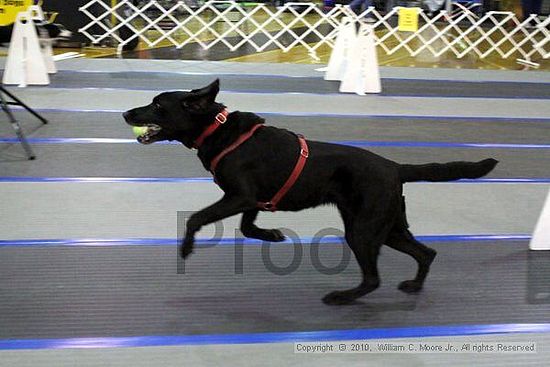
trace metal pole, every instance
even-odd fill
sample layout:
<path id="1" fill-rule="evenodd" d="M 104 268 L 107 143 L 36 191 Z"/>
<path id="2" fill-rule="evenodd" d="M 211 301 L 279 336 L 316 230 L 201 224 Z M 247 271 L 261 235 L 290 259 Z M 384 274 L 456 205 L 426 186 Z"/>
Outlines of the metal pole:
<path id="1" fill-rule="evenodd" d="M 19 124 L 13 115 L 4 96 L 3 91 L 3 87 L 0 91 L 0 104 L 3 111 L 7 114 L 11 124 L 14 130 L 24 149 L 29 160 L 34 160 L 36 157 L 33 152 L 24 135 Z"/>
<path id="2" fill-rule="evenodd" d="M 26 109 L 26 110 L 37 118 L 45 124 L 49 123 L 48 122 L 47 120 L 31 108 L 28 106 L 14 95 L 7 90 L 2 86 L 0 86 L 0 96 L 3 92 L 4 93 L 9 96 L 9 97 L 15 101 L 15 103 L 6 102 L 4 101 L 6 105 L 18 105 Z"/>

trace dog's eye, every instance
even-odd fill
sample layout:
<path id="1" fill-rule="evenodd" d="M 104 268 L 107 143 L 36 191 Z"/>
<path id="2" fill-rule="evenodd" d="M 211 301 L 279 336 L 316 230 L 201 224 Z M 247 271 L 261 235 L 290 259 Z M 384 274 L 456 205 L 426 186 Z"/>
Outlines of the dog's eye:
<path id="1" fill-rule="evenodd" d="M 160 111 L 164 108 L 158 103 L 154 103 L 154 108 L 159 111 Z"/>
<path id="2" fill-rule="evenodd" d="M 183 107 L 188 108 L 190 105 L 188 101 L 183 101 L 182 103 Z"/>

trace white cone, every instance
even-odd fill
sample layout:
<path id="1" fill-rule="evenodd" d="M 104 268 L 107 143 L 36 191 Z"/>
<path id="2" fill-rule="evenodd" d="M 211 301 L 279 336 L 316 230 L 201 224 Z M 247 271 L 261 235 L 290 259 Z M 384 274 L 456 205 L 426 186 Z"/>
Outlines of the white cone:
<path id="1" fill-rule="evenodd" d="M 532 237 L 529 246 L 531 250 L 550 250 L 550 191 L 549 191 L 543 208 L 540 216 L 537 223 Z"/>
<path id="2" fill-rule="evenodd" d="M 15 22 L 7 58 L 3 79 L 3 84 L 13 84 L 22 86 L 31 85 L 46 85 L 50 82 L 46 66 L 34 24 L 28 12 L 20 12 Z"/>
<path id="3" fill-rule="evenodd" d="M 40 38 L 40 34 L 39 37 L 42 52 L 46 67 L 49 74 L 53 74 L 57 73 L 57 70 L 53 56 L 53 39 L 48 39 Z M 37 5 L 29 6 L 28 11 L 34 21 L 35 20 L 42 22 L 46 21 L 45 20 L 45 16 L 41 6 Z"/>
<path id="4" fill-rule="evenodd" d="M 53 74 L 57 73 L 57 69 L 55 64 L 53 52 L 53 45 L 52 47 L 54 40 L 52 39 L 41 39 L 40 41 L 42 54 L 46 65 L 47 71 L 49 74 Z"/>
<path id="5" fill-rule="evenodd" d="M 340 25 L 334 47 L 331 53 L 324 79 L 331 81 L 339 81 L 343 79 L 348 62 L 351 49 L 355 43 L 357 37 L 354 24 L 349 17 L 344 17 Z"/>
<path id="6" fill-rule="evenodd" d="M 355 93 L 361 95 L 368 93 L 381 93 L 381 83 L 374 36 L 374 28 L 370 25 L 362 24 L 354 46 L 352 45 L 346 70 L 344 77 L 340 86 L 340 92 L 349 93 Z"/>

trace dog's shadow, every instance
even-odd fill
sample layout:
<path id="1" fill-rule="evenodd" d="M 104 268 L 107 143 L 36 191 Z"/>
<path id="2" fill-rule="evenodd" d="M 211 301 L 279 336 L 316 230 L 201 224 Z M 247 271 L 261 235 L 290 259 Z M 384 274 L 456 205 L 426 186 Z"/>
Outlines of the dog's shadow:
<path id="1" fill-rule="evenodd" d="M 354 327 L 389 318 L 387 314 L 414 312 L 417 307 L 417 296 L 411 295 L 404 295 L 396 298 L 394 290 L 389 290 L 387 295 L 367 297 L 346 305 L 337 306 L 325 305 L 321 300 L 323 294 L 318 289 L 308 290 L 300 293 L 300 297 L 296 298 L 296 293 L 289 293 L 287 289 L 278 290 L 274 288 L 257 288 L 229 295 L 200 295 L 185 297 L 177 297 L 166 301 L 166 307 L 181 310 L 181 320 L 173 320 L 174 326 L 178 325 L 185 330 L 190 327 L 189 320 L 197 328 L 199 324 L 208 320 L 212 320 L 211 327 L 215 329 L 219 327 L 225 331 L 238 332 L 251 332 L 282 331 L 293 330 L 298 331 L 345 328 Z M 214 320 L 223 320 L 223 325 L 216 326 Z M 200 320 L 190 316 L 200 314 Z"/>
<path id="2" fill-rule="evenodd" d="M 6 151 L 15 145 L 16 144 L 6 144 L 6 148 L 5 146 L 4 149 L 0 149 L 0 164 L 5 163 L 18 163 L 25 162 L 29 160 L 25 155 L 23 151 L 15 153 L 16 152 L 8 152 Z"/>

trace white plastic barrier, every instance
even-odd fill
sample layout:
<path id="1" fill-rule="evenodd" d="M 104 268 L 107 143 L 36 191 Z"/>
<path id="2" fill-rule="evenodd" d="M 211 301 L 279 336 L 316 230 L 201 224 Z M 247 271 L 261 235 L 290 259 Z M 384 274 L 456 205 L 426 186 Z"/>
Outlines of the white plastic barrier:
<path id="1" fill-rule="evenodd" d="M 550 191 L 549 191 L 544 205 L 540 216 L 535 227 L 531 241 L 529 246 L 531 250 L 550 250 Z"/>
<path id="2" fill-rule="evenodd" d="M 18 12 L 14 26 L 10 42 L 7 59 L 2 81 L 5 84 L 14 84 L 24 87 L 28 85 L 46 85 L 50 83 L 49 74 L 53 74 L 57 73 L 52 46 L 55 39 L 45 38 L 40 38 L 35 27 L 34 21 L 44 22 L 45 18 L 41 7 L 37 5 L 29 6 L 27 11 Z"/>
<path id="3" fill-rule="evenodd" d="M 37 33 L 33 21 L 35 15 L 30 11 L 18 13 L 14 26 L 10 43 L 9 50 L 2 82 L 5 84 L 14 84 L 23 87 L 27 85 L 46 85 L 50 83 L 47 64 L 43 54 Z"/>
<path id="4" fill-rule="evenodd" d="M 347 6 L 338 5 L 326 13 L 317 3 L 286 3 L 283 7 L 277 8 L 264 4 L 246 7 L 232 1 L 209 1 L 195 10 L 182 1 L 176 2 L 172 7 L 165 8 L 155 0 L 151 0 L 135 7 L 129 0 L 121 0 L 114 8 L 104 0 L 92 0 L 80 9 L 91 21 L 79 30 L 95 44 L 111 38 L 119 43 L 119 50 L 137 37 L 149 47 L 167 43 L 179 48 L 191 43 L 197 43 L 206 50 L 221 43 L 233 52 L 242 46 L 251 47 L 258 52 L 274 47 L 285 52 L 297 47 L 304 47 L 313 59 L 318 59 L 317 50 L 323 46 L 334 47 L 338 27 L 343 17 L 350 17 L 355 21 L 368 16 L 374 19 L 375 43 L 384 52 L 389 55 L 405 50 L 411 57 L 427 51 L 437 57 L 449 52 L 459 59 L 473 53 L 482 58 L 493 56 L 504 58 L 514 57 L 529 60 L 550 57 L 550 19 L 533 15 L 521 22 L 513 12 L 488 12 L 480 17 L 467 9 L 451 15 L 443 11 L 433 18 L 419 11 L 420 25 L 416 32 L 399 32 L 396 20 L 400 7 L 395 8 L 383 15 L 371 7 L 358 16 Z M 134 34 L 123 40 L 118 33 L 122 27 L 128 27 Z M 173 25 L 167 28 L 166 23 Z"/>
<path id="5" fill-rule="evenodd" d="M 341 81 L 339 91 L 345 93 L 355 93 L 361 95 L 368 93 L 381 93 L 381 83 L 376 49 L 374 39 L 374 33 L 372 25 L 361 23 L 358 32 L 356 30 L 356 25 L 352 18 L 344 17 L 338 29 L 336 41 L 326 68 L 318 69 L 320 71 L 325 71 L 324 79 L 332 81 Z"/>
<path id="6" fill-rule="evenodd" d="M 351 50 L 355 43 L 357 37 L 355 27 L 352 18 L 344 17 L 338 29 L 338 31 L 335 43 L 329 59 L 324 78 L 325 80 L 334 81 L 343 81 L 350 59 Z"/>

